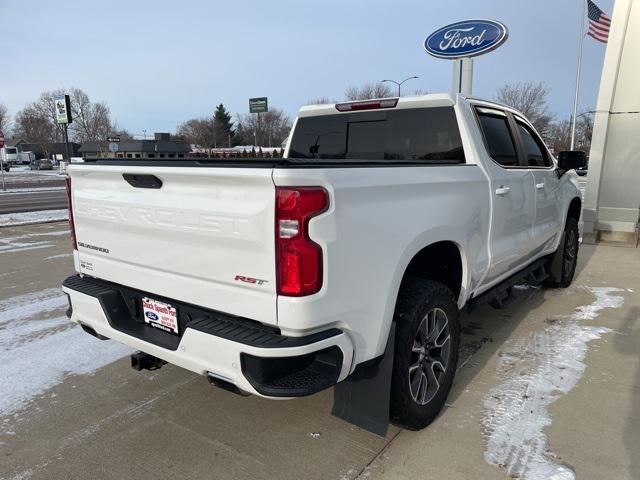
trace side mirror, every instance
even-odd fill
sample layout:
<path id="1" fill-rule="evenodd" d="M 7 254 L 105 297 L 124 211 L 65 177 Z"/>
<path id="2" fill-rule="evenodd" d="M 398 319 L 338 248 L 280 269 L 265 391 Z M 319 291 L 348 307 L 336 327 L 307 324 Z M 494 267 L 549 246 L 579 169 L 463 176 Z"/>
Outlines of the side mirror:
<path id="1" fill-rule="evenodd" d="M 572 150 L 574 151 L 568 150 L 570 151 L 563 151 L 559 152 L 558 161 L 558 168 L 564 172 L 574 169 L 583 168 L 587 166 L 586 154 L 584 151 Z"/>

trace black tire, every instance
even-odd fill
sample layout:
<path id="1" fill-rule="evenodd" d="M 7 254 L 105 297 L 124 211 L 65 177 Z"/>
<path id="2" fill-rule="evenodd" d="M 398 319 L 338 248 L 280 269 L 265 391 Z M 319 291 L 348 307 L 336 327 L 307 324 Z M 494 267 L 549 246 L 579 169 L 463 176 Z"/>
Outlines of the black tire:
<path id="1" fill-rule="evenodd" d="M 397 425 L 412 430 L 418 430 L 424 428 L 434 420 L 443 407 L 451 387 L 457 366 L 460 337 L 459 312 L 452 292 L 444 285 L 438 282 L 415 278 L 404 281 L 395 315 L 396 326 L 394 360 L 391 388 L 390 420 Z M 437 325 L 442 326 L 446 316 L 447 333 L 443 328 L 439 335 Z M 434 325 L 435 338 L 428 334 L 431 323 Z M 418 329 L 424 337 L 425 348 L 421 344 Z M 426 380 L 423 388 L 415 383 Z M 444 340 L 448 332 L 448 340 Z"/>
<path id="2" fill-rule="evenodd" d="M 564 238 L 558 248 L 562 250 L 560 253 L 562 257 L 560 278 L 555 280 L 546 280 L 544 285 L 552 288 L 567 288 L 572 282 L 575 274 L 579 249 L 579 232 L 577 220 L 575 218 L 569 217 L 566 222 L 564 232 Z"/>

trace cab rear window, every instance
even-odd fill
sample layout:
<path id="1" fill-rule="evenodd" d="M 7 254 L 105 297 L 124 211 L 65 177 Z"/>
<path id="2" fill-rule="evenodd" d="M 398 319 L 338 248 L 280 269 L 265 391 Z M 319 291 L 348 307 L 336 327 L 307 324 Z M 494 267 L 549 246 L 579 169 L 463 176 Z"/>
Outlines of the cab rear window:
<path id="1" fill-rule="evenodd" d="M 390 111 L 371 111 L 299 118 L 290 144 L 289 157 L 294 158 L 329 160 L 352 160 L 401 161 L 443 164 L 464 163 L 465 159 L 460 134 L 453 107 L 434 107 L 418 109 L 402 109 Z"/>

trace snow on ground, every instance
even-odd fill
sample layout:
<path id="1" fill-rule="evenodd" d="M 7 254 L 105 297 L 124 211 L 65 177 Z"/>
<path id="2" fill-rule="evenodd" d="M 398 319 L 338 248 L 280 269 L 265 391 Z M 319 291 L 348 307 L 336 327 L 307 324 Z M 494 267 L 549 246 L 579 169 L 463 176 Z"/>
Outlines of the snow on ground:
<path id="1" fill-rule="evenodd" d="M 12 167 L 10 171 L 4 173 L 5 183 L 8 184 L 23 182 L 45 182 L 57 179 L 63 179 L 64 175 L 60 175 L 58 170 L 30 170 L 29 167 Z"/>
<path id="2" fill-rule="evenodd" d="M 27 233 L 9 237 L 0 238 L 0 254 L 7 253 L 11 253 L 52 247 L 54 239 L 50 237 L 62 236 L 67 236 L 71 234 L 68 229 L 66 228 L 60 230 L 54 230 L 38 233 Z"/>
<path id="3" fill-rule="evenodd" d="M 65 186 L 52 187 L 30 188 L 17 188 L 13 189 L 9 186 L 5 191 L 0 190 L 0 195 L 5 194 L 26 194 L 42 192 L 57 191 L 62 191 L 67 190 Z"/>
<path id="4" fill-rule="evenodd" d="M 57 210 L 47 210 L 32 212 L 10 213 L 0 215 L 0 226 L 10 226 L 25 225 L 53 221 L 68 220 L 68 209 L 59 209 Z"/>
<path id="5" fill-rule="evenodd" d="M 612 331 L 608 328 L 580 325 L 580 321 L 596 319 L 602 310 L 608 308 L 621 308 L 625 299 L 617 293 L 623 289 L 599 287 L 587 289 L 596 296 L 593 303 L 580 307 L 568 318 L 552 322 L 550 326 L 512 343 L 500 356 L 497 367 L 498 374 L 502 382 L 488 392 L 484 399 L 484 408 L 481 426 L 487 440 L 485 459 L 488 463 L 499 466 L 512 478 L 527 480 L 573 480 L 577 477 L 569 466 L 559 463 L 551 450 L 544 429 L 552 425 L 552 419 L 548 411 L 548 406 L 573 389 L 582 376 L 586 368 L 584 361 L 589 343 Z"/>
<path id="6" fill-rule="evenodd" d="M 0 363 L 2 370 L 0 377 L 0 416 L 12 414 L 26 406 L 33 398 L 60 383 L 69 375 L 88 374 L 131 353 L 131 349 L 112 341 L 101 341 L 87 334 L 78 326 L 68 320 L 64 314 L 67 304 L 66 297 L 60 288 L 51 288 L 36 292 L 12 297 L 0 301 Z"/>

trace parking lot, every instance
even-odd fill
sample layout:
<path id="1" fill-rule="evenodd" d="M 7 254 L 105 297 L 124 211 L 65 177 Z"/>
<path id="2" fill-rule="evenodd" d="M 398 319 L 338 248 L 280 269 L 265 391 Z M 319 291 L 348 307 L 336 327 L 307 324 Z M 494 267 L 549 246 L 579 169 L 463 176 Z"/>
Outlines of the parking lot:
<path id="1" fill-rule="evenodd" d="M 578 276 L 572 287 L 562 291 L 522 288 L 519 299 L 504 311 L 484 307 L 463 317 L 463 340 L 458 374 L 445 411 L 430 427 L 418 433 L 391 428 L 384 439 L 331 417 L 332 391 L 293 401 L 269 401 L 254 397 L 241 397 L 209 386 L 205 379 L 171 365 L 154 372 L 139 373 L 129 369 L 128 349 L 113 342 L 100 342 L 69 323 L 63 313 L 67 303 L 58 286 L 73 269 L 66 223 L 0 228 L 0 371 L 0 478 L 9 479 L 214 478 L 218 479 L 299 478 L 449 478 L 453 479 L 538 478 L 578 478 L 638 478 L 640 474 L 640 365 L 637 354 L 640 337 L 640 260 L 635 249 L 582 245 Z"/>

